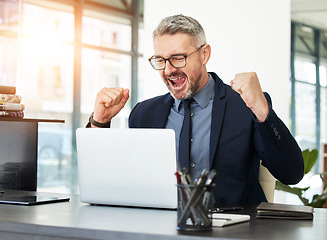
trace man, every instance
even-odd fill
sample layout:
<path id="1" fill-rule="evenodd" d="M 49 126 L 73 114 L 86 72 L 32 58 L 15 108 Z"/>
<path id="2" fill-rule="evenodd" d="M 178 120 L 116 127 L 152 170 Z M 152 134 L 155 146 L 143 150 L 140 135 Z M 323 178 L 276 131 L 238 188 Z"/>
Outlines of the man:
<path id="1" fill-rule="evenodd" d="M 263 164 L 277 179 L 286 184 L 295 184 L 302 179 L 304 166 L 301 150 L 287 128 L 277 116 L 271 106 L 271 100 L 268 94 L 262 92 L 256 73 L 238 73 L 231 82 L 231 86 L 224 84 L 220 78 L 213 72 L 208 73 L 206 68 L 211 52 L 211 47 L 207 43 L 203 28 L 195 19 L 181 15 L 175 15 L 162 20 L 153 35 L 154 54 L 149 60 L 153 68 L 157 70 L 171 93 L 147 100 L 137 104 L 132 111 L 129 118 L 129 128 L 170 128 L 175 130 L 178 150 L 184 115 L 184 107 L 185 99 L 192 99 L 190 106 L 192 118 L 191 122 L 192 128 L 191 135 L 190 158 L 189 162 L 182 162 L 183 167 L 188 168 L 192 178 L 196 178 L 203 169 L 215 169 L 217 173 L 215 180 L 216 187 L 214 193 L 216 203 L 240 203 L 257 204 L 266 200 L 265 196 L 258 180 L 260 158 Z M 89 126 L 96 127 L 108 127 L 112 118 L 123 108 L 129 97 L 129 90 L 121 88 L 104 88 L 97 95 L 94 111 L 90 118 Z M 179 162 L 182 157 L 178 156 Z"/>

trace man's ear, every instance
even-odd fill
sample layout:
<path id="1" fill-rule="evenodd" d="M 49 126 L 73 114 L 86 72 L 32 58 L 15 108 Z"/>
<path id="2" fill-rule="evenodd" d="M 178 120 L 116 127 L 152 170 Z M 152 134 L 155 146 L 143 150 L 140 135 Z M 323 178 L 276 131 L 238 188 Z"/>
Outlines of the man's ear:
<path id="1" fill-rule="evenodd" d="M 209 44 L 205 44 L 202 48 L 201 51 L 202 49 L 202 58 L 204 66 L 206 63 L 207 65 L 208 60 L 209 61 L 211 54 L 211 46 Z"/>

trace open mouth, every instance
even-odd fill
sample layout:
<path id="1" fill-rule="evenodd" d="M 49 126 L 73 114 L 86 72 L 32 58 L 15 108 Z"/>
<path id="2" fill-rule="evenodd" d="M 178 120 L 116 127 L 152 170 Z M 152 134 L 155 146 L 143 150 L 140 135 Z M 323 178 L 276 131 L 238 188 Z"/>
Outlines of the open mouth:
<path id="1" fill-rule="evenodd" d="M 170 77 L 172 78 L 168 78 L 168 80 L 173 87 L 176 88 L 181 88 L 185 85 L 186 81 L 186 77 Z"/>

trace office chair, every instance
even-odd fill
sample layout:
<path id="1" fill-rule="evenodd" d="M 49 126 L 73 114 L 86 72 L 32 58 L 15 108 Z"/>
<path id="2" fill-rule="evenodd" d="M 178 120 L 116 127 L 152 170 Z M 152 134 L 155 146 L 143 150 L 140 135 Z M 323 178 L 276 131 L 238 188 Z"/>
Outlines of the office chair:
<path id="1" fill-rule="evenodd" d="M 264 192 L 268 202 L 273 202 L 274 198 L 275 184 L 276 180 L 268 170 L 268 169 L 260 164 L 259 175 L 259 181 Z"/>

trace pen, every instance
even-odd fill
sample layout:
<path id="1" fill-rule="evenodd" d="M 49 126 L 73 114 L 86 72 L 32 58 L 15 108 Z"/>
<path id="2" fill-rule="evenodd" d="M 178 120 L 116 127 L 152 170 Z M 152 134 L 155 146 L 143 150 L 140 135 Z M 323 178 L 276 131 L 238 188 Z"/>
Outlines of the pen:
<path id="1" fill-rule="evenodd" d="M 193 184 L 193 182 L 187 169 L 185 168 L 183 168 L 183 174 L 185 178 L 186 184 Z"/>
<path id="2" fill-rule="evenodd" d="M 232 211 L 236 211 L 243 210 L 243 207 L 217 207 L 219 208 L 215 208 L 211 211 L 214 213 L 218 213 Z"/>
<path id="3" fill-rule="evenodd" d="M 205 184 L 206 185 L 210 185 L 211 184 L 213 180 L 216 175 L 216 171 L 213 169 L 212 169 L 208 176 L 206 181 Z"/>
<path id="4" fill-rule="evenodd" d="M 185 205 L 185 200 L 186 202 L 190 195 L 190 194 L 189 190 L 191 189 L 185 188 L 181 188 L 179 189 L 181 194 L 180 196 L 180 200 L 181 202 L 180 207 L 182 210 L 183 212 Z M 181 173 L 178 169 L 175 173 L 175 175 L 177 179 L 177 183 L 180 184 L 188 184 L 184 173 Z M 192 215 L 191 218 L 192 223 L 194 224 L 196 220 L 194 219 L 197 219 L 197 215 L 193 208 L 191 208 Z"/>
<path id="5" fill-rule="evenodd" d="M 177 183 L 180 184 L 181 184 L 181 177 L 179 171 L 177 171 L 176 170 L 175 175 L 177 179 Z"/>
<path id="6" fill-rule="evenodd" d="M 204 193 L 203 202 L 204 209 L 208 209 L 210 200 L 211 193 L 208 191 L 207 191 Z M 213 180 L 216 175 L 216 171 L 213 169 L 212 169 L 208 176 L 206 181 L 205 184 L 206 185 L 210 185 L 213 181 Z"/>

